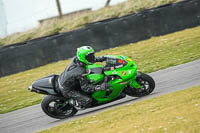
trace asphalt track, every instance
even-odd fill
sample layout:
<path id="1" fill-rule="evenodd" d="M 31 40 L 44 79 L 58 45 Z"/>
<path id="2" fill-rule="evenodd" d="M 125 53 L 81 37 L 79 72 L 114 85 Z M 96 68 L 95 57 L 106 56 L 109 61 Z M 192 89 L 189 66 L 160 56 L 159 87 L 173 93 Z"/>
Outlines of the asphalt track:
<path id="1" fill-rule="evenodd" d="M 77 115 L 73 117 L 68 119 L 60 120 L 54 119 L 49 117 L 43 113 L 39 105 L 32 106 L 24 109 L 22 109 L 5 114 L 1 114 L 0 117 L 0 133 L 30 133 L 38 131 L 52 127 L 61 123 L 69 121 L 75 119 L 84 117 L 88 115 L 114 107 L 125 104 L 132 103 L 158 96 L 168 93 L 180 90 L 186 89 L 192 86 L 199 85 L 200 85 L 200 60 L 197 60 L 192 62 L 180 65 L 166 69 L 151 73 L 149 74 L 155 79 L 156 85 L 155 91 L 151 94 L 145 97 L 139 98 L 127 97 L 123 99 L 104 105 L 95 108 L 82 111 L 80 111 Z"/>

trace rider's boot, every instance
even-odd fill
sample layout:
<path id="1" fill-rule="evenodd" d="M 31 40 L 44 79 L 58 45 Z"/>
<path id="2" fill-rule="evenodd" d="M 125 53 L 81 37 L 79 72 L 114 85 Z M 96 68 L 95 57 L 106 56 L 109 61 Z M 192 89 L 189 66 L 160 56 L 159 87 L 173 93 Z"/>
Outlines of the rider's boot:
<path id="1" fill-rule="evenodd" d="M 78 110 L 84 110 L 86 108 L 82 106 L 80 102 L 77 101 L 79 100 L 70 99 L 69 102 L 70 106 L 71 105 Z"/>

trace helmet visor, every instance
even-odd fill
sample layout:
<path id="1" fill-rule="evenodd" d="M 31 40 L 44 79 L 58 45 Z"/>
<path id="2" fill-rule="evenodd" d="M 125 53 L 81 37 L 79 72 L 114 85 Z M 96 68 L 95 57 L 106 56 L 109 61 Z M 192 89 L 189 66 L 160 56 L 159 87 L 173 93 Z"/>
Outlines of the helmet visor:
<path id="1" fill-rule="evenodd" d="M 95 63 L 95 57 L 94 52 L 92 53 L 90 53 L 86 55 L 86 60 L 91 63 Z"/>

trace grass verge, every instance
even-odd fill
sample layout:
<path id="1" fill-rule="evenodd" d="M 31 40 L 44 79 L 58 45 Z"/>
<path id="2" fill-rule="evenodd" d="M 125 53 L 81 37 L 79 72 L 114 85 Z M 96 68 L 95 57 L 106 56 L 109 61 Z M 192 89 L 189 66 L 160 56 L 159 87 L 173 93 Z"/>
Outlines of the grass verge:
<path id="1" fill-rule="evenodd" d="M 80 119 L 65 123 L 59 126 L 54 127 L 50 129 L 39 132 L 40 133 L 65 133 L 66 131 L 69 133 L 91 133 L 95 128 L 95 133 L 142 133 L 140 132 L 149 133 L 161 133 L 165 132 L 174 133 L 195 133 L 200 132 L 200 98 L 200 86 L 190 88 L 190 89 L 169 94 L 158 97 L 133 104 L 128 104 L 124 106 L 118 107 L 96 114 Z"/>
<path id="2" fill-rule="evenodd" d="M 140 70 L 146 73 L 155 71 L 180 64 L 192 61 L 200 58 L 200 26 L 195 28 L 189 29 L 182 31 L 163 36 L 159 37 L 155 37 L 148 40 L 143 41 L 136 43 L 122 46 L 111 49 L 104 50 L 95 54 L 98 56 L 107 54 L 118 55 L 123 55 L 127 56 L 131 58 L 135 61 L 138 66 L 139 70 Z M 5 77 L 0 78 L 0 113 L 4 113 L 36 104 L 40 102 L 43 95 L 32 93 L 27 90 L 27 87 L 31 85 L 32 82 L 40 78 L 48 75 L 54 73 L 60 74 L 65 68 L 69 61 L 69 60 L 62 61 L 50 64 L 37 68 Z"/>
<path id="3" fill-rule="evenodd" d="M 51 35 L 60 32 L 65 32 L 80 28 L 89 23 L 102 20 L 104 19 L 123 16 L 131 13 L 135 13 L 143 10 L 153 8 L 163 4 L 172 3 L 176 2 L 181 0 L 128 0 L 128 1 L 118 4 L 114 6 L 111 6 L 94 11 L 79 13 L 72 15 L 64 17 L 61 19 L 54 19 L 46 21 L 42 23 L 36 28 L 29 30 L 25 32 L 16 33 L 9 36 L 0 40 L 0 45 L 4 45 L 22 42 L 30 40 L 36 38 L 48 35 Z"/>

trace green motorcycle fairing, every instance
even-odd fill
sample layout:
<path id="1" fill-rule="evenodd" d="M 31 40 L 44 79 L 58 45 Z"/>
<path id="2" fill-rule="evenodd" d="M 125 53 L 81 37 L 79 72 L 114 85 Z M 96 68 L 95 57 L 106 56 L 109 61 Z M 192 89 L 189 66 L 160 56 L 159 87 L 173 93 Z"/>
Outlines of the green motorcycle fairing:
<path id="1" fill-rule="evenodd" d="M 92 97 L 98 101 L 99 103 L 111 101 L 112 100 L 119 96 L 126 86 L 129 85 L 134 88 L 141 88 L 141 87 L 136 81 L 136 73 L 137 67 L 133 60 L 130 59 L 130 58 L 123 56 L 111 56 L 107 55 L 111 58 L 116 59 L 116 61 L 125 61 L 126 65 L 112 70 L 106 71 L 103 72 L 102 66 L 97 64 L 87 65 L 86 64 L 86 68 L 88 72 L 87 76 L 87 80 L 88 80 L 94 85 L 98 84 L 99 82 L 103 80 L 105 75 L 108 76 L 117 76 L 121 78 L 115 78 L 115 79 L 108 82 L 108 84 L 111 86 L 105 90 L 99 91 L 92 94 Z"/>

